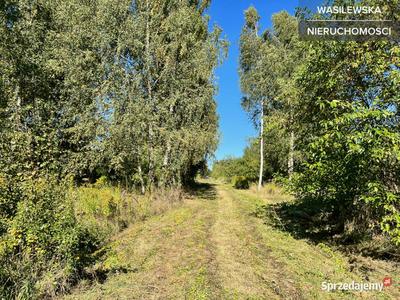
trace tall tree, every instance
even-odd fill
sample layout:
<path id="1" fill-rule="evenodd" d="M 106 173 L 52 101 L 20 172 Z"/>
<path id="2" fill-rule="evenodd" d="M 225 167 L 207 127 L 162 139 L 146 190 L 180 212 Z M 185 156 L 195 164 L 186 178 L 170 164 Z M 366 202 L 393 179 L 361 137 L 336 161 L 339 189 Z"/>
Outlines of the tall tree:
<path id="1" fill-rule="evenodd" d="M 214 97 L 217 90 L 214 74 L 215 68 L 221 64 L 226 54 L 228 43 L 220 38 L 222 31 L 217 25 L 210 33 L 207 24 L 208 20 L 203 14 L 208 2 L 180 2 L 147 0 L 135 2 L 129 9 L 133 12 L 122 25 L 118 45 L 114 50 L 114 61 L 110 66 L 110 78 L 105 86 L 103 99 L 110 128 L 104 131 L 103 148 L 108 149 L 113 158 L 113 165 L 119 168 L 120 172 L 127 175 L 128 182 L 138 172 L 146 171 L 147 175 L 140 176 L 140 182 L 146 181 L 150 190 L 157 181 L 160 187 L 170 181 L 183 182 L 193 177 L 190 170 L 214 152 L 218 142 L 218 119 Z M 107 143 L 121 146 L 109 148 Z M 119 149 L 125 149 L 122 153 Z"/>
<path id="2" fill-rule="evenodd" d="M 242 27 L 242 32 L 239 41 L 239 48 L 240 52 L 239 63 L 239 76 L 240 74 L 239 84 L 242 92 L 245 96 L 242 100 L 242 107 L 250 116 L 254 122 L 258 115 L 260 115 L 260 166 L 258 190 L 261 190 L 262 181 L 264 153 L 263 148 L 264 110 L 264 106 L 267 96 L 264 88 L 265 74 L 262 68 L 263 47 L 263 43 L 262 39 L 259 35 L 259 31 L 261 27 L 259 23 L 260 18 L 256 9 L 252 6 L 247 10 L 245 12 L 245 26 Z"/>
<path id="3" fill-rule="evenodd" d="M 243 28 L 239 44 L 241 55 L 239 59 L 240 65 L 239 69 L 241 90 L 244 95 L 242 102 L 242 106 L 254 122 L 261 117 L 260 124 L 260 165 L 259 190 L 261 187 L 263 174 L 265 170 L 264 160 L 268 153 L 264 153 L 266 146 L 271 148 L 268 144 L 280 143 L 284 137 L 289 143 L 284 146 L 284 151 L 287 155 L 287 170 L 291 179 L 294 167 L 294 141 L 295 137 L 292 119 L 292 107 L 295 98 L 298 93 L 295 84 L 295 77 L 298 69 L 302 62 L 302 50 L 298 40 L 296 19 L 284 11 L 274 14 L 272 18 L 273 26 L 259 34 L 260 27 L 258 23 L 259 17 L 254 7 L 250 7 L 245 13 L 246 24 Z M 268 132 L 268 139 L 266 139 L 266 129 Z"/>
<path id="4" fill-rule="evenodd" d="M 255 7 L 250 7 L 245 13 L 245 26 L 242 27 L 242 33 L 240 37 L 239 44 L 240 55 L 239 60 L 239 73 L 240 77 L 239 82 L 241 91 L 244 96 L 241 103 L 242 107 L 253 121 L 257 129 L 258 117 L 260 125 L 260 171 L 258 188 L 260 191 L 263 179 L 264 163 L 264 120 L 266 115 L 270 116 L 278 109 L 282 109 L 282 103 L 278 100 L 279 90 L 279 81 L 284 68 L 284 62 L 281 58 L 284 53 L 279 40 L 274 34 L 273 30 L 267 29 L 261 34 L 259 34 L 261 27 L 258 22 L 260 18 Z"/>
<path id="5" fill-rule="evenodd" d="M 273 27 L 266 31 L 264 35 L 265 42 L 269 50 L 265 59 L 275 60 L 275 66 L 266 72 L 271 72 L 276 80 L 276 93 L 274 106 L 272 108 L 271 115 L 277 115 L 278 117 L 269 119 L 270 123 L 277 123 L 274 125 L 282 128 L 288 138 L 288 168 L 289 180 L 291 180 L 294 169 L 295 130 L 293 125 L 293 106 L 299 94 L 295 79 L 300 69 L 305 63 L 305 53 L 298 39 L 297 26 L 297 22 L 295 18 L 285 11 L 282 11 L 272 16 Z"/>
<path id="6" fill-rule="evenodd" d="M 0 54 L 0 62 L 2 69 L 0 89 L 2 137 L 6 146 L 17 134 L 35 142 L 25 143 L 25 147 L 31 147 L 32 155 L 25 157 L 30 162 L 25 164 L 31 173 L 34 169 L 46 170 L 47 161 L 53 160 L 58 166 L 58 172 L 65 170 L 73 171 L 78 161 L 85 165 L 88 161 L 83 154 L 79 159 L 74 159 L 81 153 L 88 150 L 89 141 L 95 137 L 93 129 L 95 126 L 96 108 L 95 104 L 96 94 L 104 73 L 102 68 L 100 50 L 96 41 L 100 41 L 95 14 L 96 9 L 94 5 L 84 5 L 71 1 L 69 5 L 61 1 L 21 1 L 2 1 L 1 19 L 2 23 Z M 38 150 L 43 143 L 54 150 L 45 155 Z"/>

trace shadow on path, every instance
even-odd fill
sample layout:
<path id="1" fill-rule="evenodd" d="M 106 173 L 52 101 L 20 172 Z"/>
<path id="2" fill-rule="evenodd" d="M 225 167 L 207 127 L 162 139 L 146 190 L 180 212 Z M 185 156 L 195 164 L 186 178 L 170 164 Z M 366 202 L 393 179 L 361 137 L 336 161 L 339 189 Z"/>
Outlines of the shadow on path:
<path id="1" fill-rule="evenodd" d="M 188 195 L 198 198 L 206 199 L 207 200 L 216 200 L 217 198 L 216 188 L 216 184 L 208 182 L 195 182 L 186 188 L 185 191 Z"/>
<path id="2" fill-rule="evenodd" d="M 346 255 L 355 254 L 360 254 L 365 257 L 371 257 L 377 259 L 400 261 L 400 254 L 397 248 L 390 243 L 388 239 L 382 238 L 375 239 L 367 234 L 363 235 L 356 231 L 352 232 L 345 231 L 345 222 L 347 221 L 340 217 L 340 212 L 335 210 L 329 211 L 322 208 L 316 203 L 308 202 L 293 201 L 260 206 L 254 214 L 254 216 L 264 219 L 266 224 L 268 224 L 283 231 L 289 232 L 294 239 L 305 239 L 315 245 L 322 243 L 332 246 L 339 250 Z"/>

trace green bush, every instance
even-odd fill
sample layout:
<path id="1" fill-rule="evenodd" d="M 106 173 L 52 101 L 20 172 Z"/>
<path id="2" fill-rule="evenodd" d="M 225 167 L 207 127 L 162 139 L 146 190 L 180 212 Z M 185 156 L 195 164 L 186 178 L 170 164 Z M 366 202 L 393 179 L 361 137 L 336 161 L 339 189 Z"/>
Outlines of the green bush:
<path id="1" fill-rule="evenodd" d="M 232 180 L 232 184 L 233 184 L 235 188 L 240 189 L 248 189 L 250 186 L 249 180 L 246 177 L 242 176 L 234 176 Z"/>
<path id="2" fill-rule="evenodd" d="M 67 186 L 54 180 L 30 179 L 18 182 L 18 184 L 2 179 L 0 183 L 0 205 L 9 209 L 0 212 L 1 227 L 0 246 L 0 299 L 33 299 L 39 294 L 53 296 L 59 291 L 66 288 L 70 279 L 82 269 L 87 261 L 87 254 L 92 252 L 95 248 L 96 241 L 84 229 L 77 225 L 72 206 L 66 198 Z"/>

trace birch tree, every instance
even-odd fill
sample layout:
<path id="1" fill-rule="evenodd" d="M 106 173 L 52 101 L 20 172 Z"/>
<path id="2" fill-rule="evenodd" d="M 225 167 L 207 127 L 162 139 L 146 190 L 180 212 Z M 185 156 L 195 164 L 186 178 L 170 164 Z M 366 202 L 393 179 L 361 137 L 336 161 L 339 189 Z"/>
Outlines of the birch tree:
<path id="1" fill-rule="evenodd" d="M 276 95 L 273 115 L 274 114 L 278 117 L 274 120 L 272 117 L 272 122 L 277 122 L 276 126 L 281 127 L 287 136 L 288 142 L 288 170 L 289 180 L 291 180 L 293 175 L 294 167 L 295 131 L 293 124 L 293 106 L 296 101 L 300 91 L 296 85 L 295 77 L 301 67 L 305 62 L 305 52 L 302 48 L 298 39 L 297 26 L 297 22 L 295 18 L 285 11 L 282 11 L 272 16 L 273 27 L 268 30 L 264 35 L 266 46 L 271 50 L 266 53 L 272 53 L 272 57 L 265 57 L 266 59 L 275 60 L 275 68 L 269 69 L 268 72 L 273 72 L 276 79 Z"/>
<path id="2" fill-rule="evenodd" d="M 280 144 L 283 137 L 288 141 L 284 148 L 287 154 L 287 168 L 290 180 L 293 174 L 294 164 L 295 135 L 291 120 L 292 116 L 291 108 L 296 96 L 295 75 L 302 62 L 302 52 L 298 41 L 296 20 L 285 11 L 273 15 L 272 20 L 274 26 L 260 33 L 259 17 L 255 7 L 250 7 L 245 13 L 245 22 L 239 42 L 240 55 L 239 60 L 239 70 L 241 91 L 244 95 L 242 102 L 242 107 L 253 121 L 260 119 L 260 164 L 259 189 L 261 189 L 263 172 L 265 171 L 264 160 L 266 154 L 264 152 L 266 144 L 275 144 L 278 140 Z M 264 134 L 267 129 L 268 135 Z M 258 128 L 257 120 L 256 127 Z"/>
<path id="3" fill-rule="evenodd" d="M 239 49 L 240 53 L 239 60 L 239 83 L 243 96 L 241 105 L 255 125 L 258 129 L 257 119 L 259 119 L 260 135 L 260 168 L 258 188 L 260 192 L 263 180 L 264 144 L 264 115 L 275 106 L 276 86 L 276 78 L 275 73 L 271 71 L 276 67 L 275 63 L 278 58 L 278 54 L 270 48 L 268 48 L 265 39 L 265 33 L 259 34 L 261 27 L 259 23 L 260 18 L 256 9 L 251 6 L 245 13 L 245 26 L 242 27 L 242 32 L 239 41 Z M 271 57 L 275 55 L 275 60 Z"/>
<path id="4" fill-rule="evenodd" d="M 151 0 L 136 1 L 130 8 L 131 12 L 130 16 L 122 25 L 121 33 L 112 56 L 116 59 L 109 69 L 113 69 L 104 99 L 105 105 L 111 107 L 109 117 L 112 135 L 103 140 L 115 143 L 120 143 L 121 147 L 113 147 L 113 149 L 131 149 L 125 154 L 119 150 L 113 156 L 114 166 L 120 169 L 121 174 L 129 172 L 128 181 L 139 172 L 140 182 L 146 182 L 149 190 L 157 183 L 161 187 L 174 181 L 183 183 L 194 176 L 190 170 L 214 152 L 218 143 L 218 119 L 214 97 L 217 90 L 214 74 L 215 68 L 221 64 L 226 54 L 228 44 L 226 40 L 220 38 L 223 30 L 216 25 L 211 32 L 207 24 L 208 20 L 203 13 L 209 2 L 166 2 Z M 130 142 L 121 140 L 125 136 Z M 131 148 L 129 144 L 138 144 Z"/>

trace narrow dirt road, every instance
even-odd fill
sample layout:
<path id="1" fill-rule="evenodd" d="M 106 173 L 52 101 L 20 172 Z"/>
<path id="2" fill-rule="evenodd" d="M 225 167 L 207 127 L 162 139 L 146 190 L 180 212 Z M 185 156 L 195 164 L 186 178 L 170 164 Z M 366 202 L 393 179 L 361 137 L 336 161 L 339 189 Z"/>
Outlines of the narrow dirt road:
<path id="1" fill-rule="evenodd" d="M 352 273 L 347 270 L 345 260 L 339 255 L 319 247 L 309 245 L 305 241 L 293 239 L 290 235 L 264 224 L 263 220 L 251 215 L 261 200 L 249 196 L 226 185 L 209 181 L 200 184 L 198 190 L 179 207 L 162 216 L 151 218 L 126 230 L 116 237 L 102 264 L 105 270 L 109 270 L 107 278 L 94 283 L 84 281 L 68 299 L 253 299 L 395 299 L 381 293 L 369 292 L 356 293 L 349 292 L 330 294 L 321 289 L 321 282 L 349 282 L 362 280 L 361 274 Z"/>

